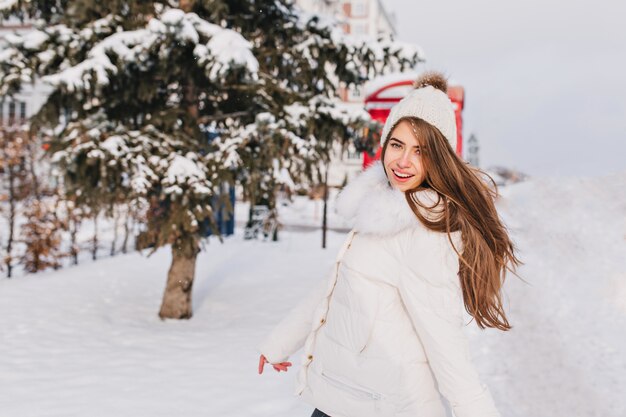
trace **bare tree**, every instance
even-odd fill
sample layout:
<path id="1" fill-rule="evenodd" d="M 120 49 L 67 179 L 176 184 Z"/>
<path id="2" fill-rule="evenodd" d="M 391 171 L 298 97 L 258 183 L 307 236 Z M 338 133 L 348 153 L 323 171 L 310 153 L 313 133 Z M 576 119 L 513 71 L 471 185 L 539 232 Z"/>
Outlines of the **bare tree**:
<path id="1" fill-rule="evenodd" d="M 7 277 L 11 278 L 14 266 L 14 246 L 16 242 L 16 233 L 17 207 L 20 201 L 28 194 L 29 184 L 29 179 L 27 167 L 27 163 L 28 147 L 26 143 L 26 136 L 19 128 L 0 128 L 0 171 L 3 181 L 2 200 L 8 202 L 7 224 L 8 228 L 8 234 L 5 249 L 5 255 L 3 262 L 6 267 Z"/>

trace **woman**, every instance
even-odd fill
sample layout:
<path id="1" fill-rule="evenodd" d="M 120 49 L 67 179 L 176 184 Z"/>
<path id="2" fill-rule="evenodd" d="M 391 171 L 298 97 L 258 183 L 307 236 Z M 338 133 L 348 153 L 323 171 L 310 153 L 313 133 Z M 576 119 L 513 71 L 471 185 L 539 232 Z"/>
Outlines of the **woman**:
<path id="1" fill-rule="evenodd" d="M 489 391 L 481 382 L 471 362 L 467 341 L 463 331 L 463 308 L 467 311 L 481 328 L 492 327 L 507 331 L 510 327 L 502 307 L 500 292 L 507 270 L 513 270 L 519 263 L 507 231 L 499 219 L 494 204 L 495 193 L 484 183 L 482 174 L 465 164 L 455 153 L 456 127 L 453 107 L 446 93 L 446 81 L 440 74 L 430 73 L 417 80 L 415 89 L 393 108 L 383 130 L 381 163 L 373 165 L 345 188 L 337 201 L 338 213 L 354 220 L 354 228 L 339 253 L 333 273 L 320 289 L 289 314 L 261 344 L 260 374 L 265 363 L 271 363 L 277 371 L 286 371 L 290 365 L 288 357 L 303 346 L 304 352 L 296 392 L 317 408 L 313 416 L 352 417 L 386 416 L 443 417 L 446 413 L 440 395 L 446 397 L 457 417 L 486 417 L 499 416 Z"/>

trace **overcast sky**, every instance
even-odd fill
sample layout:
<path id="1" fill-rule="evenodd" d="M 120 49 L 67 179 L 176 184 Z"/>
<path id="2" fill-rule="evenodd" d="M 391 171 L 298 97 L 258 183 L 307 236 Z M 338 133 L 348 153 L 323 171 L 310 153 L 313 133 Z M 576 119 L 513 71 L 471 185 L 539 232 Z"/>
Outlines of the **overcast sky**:
<path id="1" fill-rule="evenodd" d="M 382 0 L 388 10 L 396 16 L 398 39 L 417 44 L 424 50 L 428 62 L 420 69 L 438 69 L 466 88 L 466 98 L 464 135 L 475 134 L 479 140 L 481 168 L 502 165 L 521 170 L 532 175 L 600 175 L 626 171 L 626 0 L 536 0 L 512 1 L 480 0 Z"/>

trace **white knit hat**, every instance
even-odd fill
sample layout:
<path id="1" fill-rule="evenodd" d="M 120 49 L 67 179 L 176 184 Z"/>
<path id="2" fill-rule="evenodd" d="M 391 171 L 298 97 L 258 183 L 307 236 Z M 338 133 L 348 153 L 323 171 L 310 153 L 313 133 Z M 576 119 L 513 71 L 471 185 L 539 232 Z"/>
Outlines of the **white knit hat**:
<path id="1" fill-rule="evenodd" d="M 391 132 L 400 119 L 407 117 L 415 117 L 423 120 L 438 129 L 449 142 L 453 149 L 456 149 L 457 135 L 456 119 L 453 105 L 447 94 L 447 82 L 441 74 L 433 72 L 421 74 L 414 84 L 415 89 L 411 92 L 392 108 L 383 128 L 380 143 L 383 146 Z"/>

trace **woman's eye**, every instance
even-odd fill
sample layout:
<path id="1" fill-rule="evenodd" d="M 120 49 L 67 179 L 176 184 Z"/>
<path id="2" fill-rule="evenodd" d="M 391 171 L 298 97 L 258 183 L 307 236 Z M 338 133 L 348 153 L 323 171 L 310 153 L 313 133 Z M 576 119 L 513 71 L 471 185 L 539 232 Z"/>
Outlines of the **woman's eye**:
<path id="1" fill-rule="evenodd" d="M 399 145 L 401 144 L 396 143 L 392 143 L 391 145 L 392 147 L 397 149 L 402 147 Z"/>

